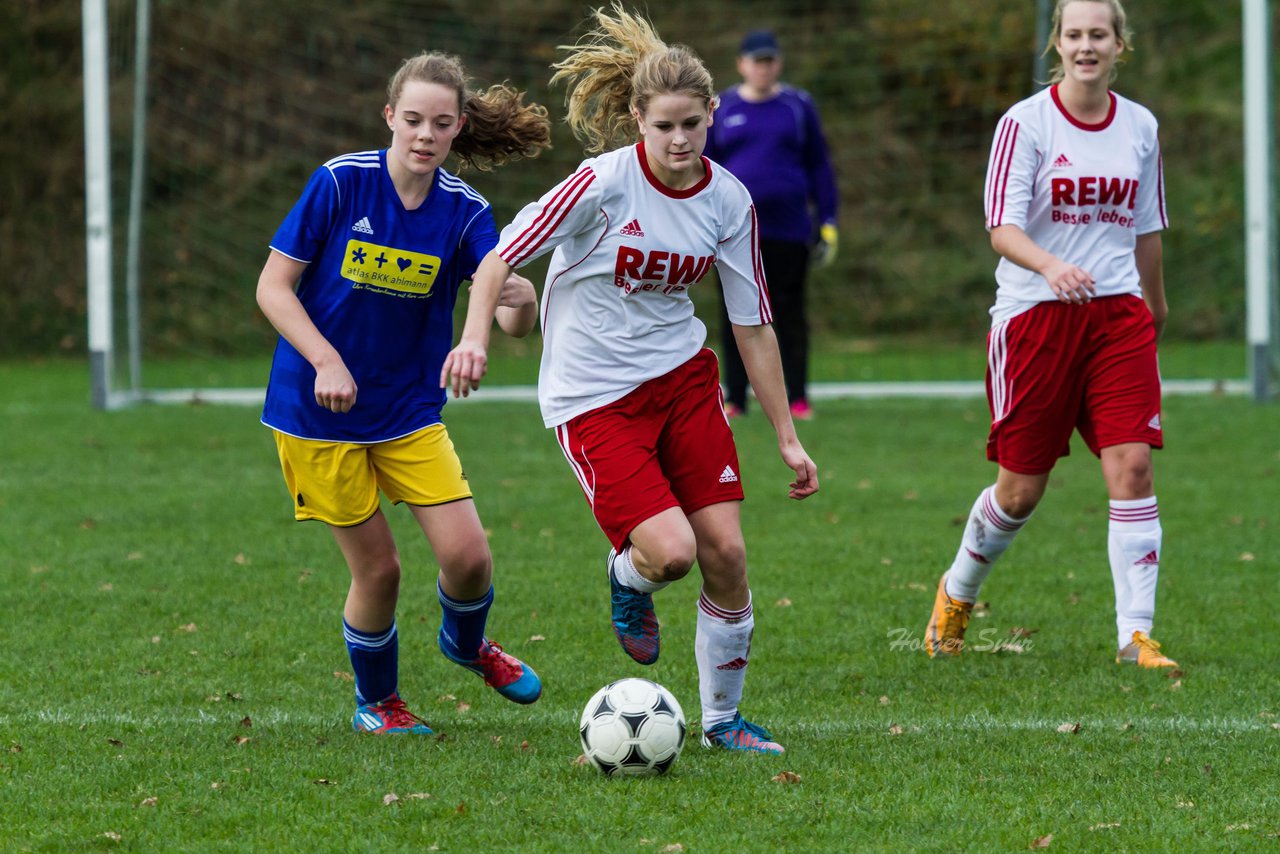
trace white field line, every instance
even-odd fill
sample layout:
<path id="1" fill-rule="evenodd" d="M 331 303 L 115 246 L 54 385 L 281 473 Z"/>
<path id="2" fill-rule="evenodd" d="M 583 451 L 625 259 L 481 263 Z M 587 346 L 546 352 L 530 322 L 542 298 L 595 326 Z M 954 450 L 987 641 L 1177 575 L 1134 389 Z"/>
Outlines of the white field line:
<path id="1" fill-rule="evenodd" d="M 818 737 L 887 734 L 891 724 L 901 728 L 902 734 L 961 731 L 979 733 L 1057 732 L 1064 724 L 1079 724 L 1079 734 L 1095 732 L 1131 732 L 1138 734 L 1223 733 L 1274 732 L 1280 740 L 1280 724 L 1275 719 L 1259 717 L 1191 717 L 1145 718 L 1140 715 L 1095 717 L 1066 714 L 1054 718 L 977 716 L 973 715 L 953 717 L 883 716 L 879 720 L 811 719 L 771 720 L 771 727 L 779 733 L 802 733 Z M 126 712 L 73 711 L 64 709 L 0 715 L 0 726 L 33 724 L 82 726 L 89 725 L 124 726 L 145 729 L 166 729 L 178 726 L 201 726 L 236 727 L 247 714 L 256 727 L 295 726 L 326 728 L 339 724 L 347 726 L 346 712 L 324 715 L 271 710 L 257 711 L 238 703 L 219 715 L 196 709 L 193 713 L 137 714 Z M 510 725 L 508 720 L 485 720 L 482 714 L 455 712 L 448 704 L 435 714 L 426 706 L 426 717 L 440 729 Z M 533 712 L 534 723 L 576 728 L 577 711 Z"/>

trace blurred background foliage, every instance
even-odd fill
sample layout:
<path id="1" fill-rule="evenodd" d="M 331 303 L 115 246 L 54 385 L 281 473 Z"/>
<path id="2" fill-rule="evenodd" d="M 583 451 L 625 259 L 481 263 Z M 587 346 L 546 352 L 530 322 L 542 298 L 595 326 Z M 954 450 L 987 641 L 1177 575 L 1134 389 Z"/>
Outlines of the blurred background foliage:
<path id="1" fill-rule="evenodd" d="M 269 239 L 313 170 L 334 154 L 383 146 L 389 137 L 380 116 L 387 78 L 403 58 L 426 48 L 458 53 L 478 85 L 508 80 L 551 109 L 557 146 L 538 160 L 464 176 L 491 200 L 499 225 L 569 172 L 583 155 L 561 122 L 563 91 L 547 91 L 548 65 L 580 30 L 590 6 L 564 0 L 500 0 L 494 2 L 379 0 L 340 4 L 327 1 L 153 0 L 147 102 L 144 236 L 141 268 L 144 345 L 149 357 L 268 353 L 275 336 L 255 307 L 253 293 Z M 839 177 L 842 201 L 840 254 L 834 265 L 813 277 L 812 317 L 822 333 L 843 337 L 913 336 L 972 340 L 986 328 L 995 259 L 983 229 L 982 186 L 991 135 L 1003 110 L 1035 90 L 1035 0 L 976 3 L 966 0 L 704 0 L 696 4 L 651 3 L 647 10 L 666 41 L 687 43 L 703 57 L 721 89 L 736 83 L 735 53 L 744 29 L 771 26 L 784 45 L 786 81 L 809 90 L 819 105 Z M 1244 323 L 1241 10 L 1235 0 L 1126 0 L 1136 40 L 1114 88 L 1150 107 L 1161 121 L 1171 228 L 1165 243 L 1172 339 L 1242 340 Z M 5 308 L 0 318 L 0 356 L 85 352 L 84 145 L 80 3 L 76 0 L 0 0 L 0 97 L 7 130 L 0 138 L 0 242 Z M 122 281 L 134 93 L 135 3 L 110 0 L 114 273 Z"/>

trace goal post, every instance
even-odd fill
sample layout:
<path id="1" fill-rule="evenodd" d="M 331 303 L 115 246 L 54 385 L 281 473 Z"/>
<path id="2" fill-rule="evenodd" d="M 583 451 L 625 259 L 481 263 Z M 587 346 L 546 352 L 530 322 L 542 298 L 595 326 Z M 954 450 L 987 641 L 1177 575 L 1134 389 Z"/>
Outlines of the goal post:
<path id="1" fill-rule="evenodd" d="M 149 402 L 261 403 L 262 387 L 222 387 L 259 381 L 256 364 L 227 381 L 191 379 L 167 369 L 182 359 L 259 359 L 265 364 L 274 335 L 253 304 L 251 291 L 271 234 L 313 168 L 338 153 L 383 145 L 378 96 L 396 60 L 428 47 L 458 53 L 481 86 L 509 79 L 559 116 L 563 91 L 545 88 L 554 46 L 571 40 L 583 9 L 569 0 L 499 0 L 495 15 L 460 4 L 424 5 L 408 0 L 332 5 L 319 0 L 286 0 L 259 8 L 228 0 L 191 4 L 130 0 L 81 0 L 84 79 L 86 301 L 91 402 L 102 410 Z M 823 118 L 841 186 L 841 253 L 832 267 L 810 276 L 810 316 L 836 350 L 837 375 L 816 372 L 811 397 L 982 396 L 981 365 L 961 364 L 951 341 L 981 342 L 995 263 L 981 237 L 981 181 L 991 134 L 1001 111 L 1042 81 L 1050 0 L 972 6 L 969 0 L 905 0 L 834 5 L 822 0 L 759 3 L 759 25 L 776 27 L 788 59 L 783 78 L 813 92 Z M 1201 179 L 1195 199 L 1171 190 L 1169 199 L 1180 207 L 1165 243 L 1170 299 L 1187 335 L 1162 344 L 1165 393 L 1231 393 L 1272 401 L 1280 390 L 1272 29 L 1275 23 L 1270 0 L 1246 0 L 1213 8 L 1214 31 L 1201 33 L 1209 5 L 1171 15 L 1155 0 L 1132 0 L 1143 29 L 1123 81 L 1144 101 L 1157 95 L 1166 151 L 1183 155 L 1165 177 L 1186 185 L 1189 173 L 1218 169 L 1231 193 Z M 1182 54 L 1208 34 L 1218 49 L 1241 50 L 1241 101 L 1228 97 L 1229 133 L 1210 141 L 1200 92 L 1186 99 L 1145 80 L 1165 55 Z M 677 5 L 651 10 L 659 30 L 699 51 L 722 89 L 731 84 L 741 25 L 734 0 L 708 0 L 698 12 Z M 544 156 L 494 175 L 465 174 L 493 203 L 499 224 L 577 165 L 582 150 L 557 120 L 555 147 Z M 1210 345 L 1215 364 L 1205 368 L 1198 348 L 1171 370 L 1169 356 L 1188 343 Z M 1191 322 L 1178 296 L 1214 292 Z M 489 388 L 479 399 L 529 399 L 531 390 Z M 879 352 L 908 357 L 897 375 L 878 367 Z M 699 300 L 699 315 L 711 320 L 716 296 Z M 1195 156 L 1214 145 L 1221 156 L 1212 164 Z"/>
<path id="2" fill-rule="evenodd" d="M 108 95 L 107 23 L 106 0 L 82 0 L 85 141 L 86 263 L 88 339 L 91 401 L 99 409 L 113 408 L 115 404 L 112 393 L 114 337 L 112 303 L 112 245 L 109 100 Z"/>
<path id="3" fill-rule="evenodd" d="M 1274 114 L 1272 95 L 1272 59 L 1268 0 L 1243 0 L 1245 157 L 1246 257 L 1247 333 L 1252 394 L 1257 401 L 1265 401 L 1275 396 L 1280 371 L 1275 340 L 1277 332 L 1277 265 L 1274 162 L 1275 154 Z"/>

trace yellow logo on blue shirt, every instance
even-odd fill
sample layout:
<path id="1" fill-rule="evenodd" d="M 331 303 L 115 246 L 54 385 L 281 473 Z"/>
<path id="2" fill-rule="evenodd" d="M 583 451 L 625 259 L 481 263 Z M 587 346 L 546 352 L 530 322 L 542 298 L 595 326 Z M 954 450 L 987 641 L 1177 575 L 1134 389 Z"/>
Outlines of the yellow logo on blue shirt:
<path id="1" fill-rule="evenodd" d="M 359 287 L 378 290 L 393 291 L 414 296 L 427 296 L 432 289 L 441 265 L 441 259 L 434 255 L 406 251 L 352 239 L 348 242 L 341 276 Z"/>

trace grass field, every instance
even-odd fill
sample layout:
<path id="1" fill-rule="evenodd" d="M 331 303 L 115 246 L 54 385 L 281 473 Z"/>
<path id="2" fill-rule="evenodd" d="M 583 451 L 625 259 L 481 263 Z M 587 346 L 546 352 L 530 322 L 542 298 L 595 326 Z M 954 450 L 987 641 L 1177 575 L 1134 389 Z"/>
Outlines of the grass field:
<path id="1" fill-rule="evenodd" d="M 1275 576 L 1280 568 L 1280 410 L 1232 397 L 1171 397 L 1164 417 L 1169 448 L 1156 457 L 1165 546 L 1156 635 L 1183 667 L 1174 677 L 1114 665 L 1111 581 L 1105 557 L 1106 501 L 1096 463 L 1080 445 L 1058 468 L 1043 506 L 983 589 L 989 608 L 969 629 L 974 648 L 958 661 L 931 662 L 916 648 L 938 577 L 955 550 L 966 509 L 995 472 L 982 453 L 987 417 L 983 401 L 825 401 L 801 435 L 821 470 L 822 493 L 801 504 L 784 498 L 788 475 L 758 414 L 736 424 L 748 496 L 744 509 L 758 627 L 743 709 L 788 746 L 785 757 L 723 756 L 690 743 L 669 778 L 612 782 L 575 763 L 580 706 L 605 681 L 644 674 L 670 687 L 697 722 L 697 684 L 692 652 L 697 586 L 692 578 L 658 595 L 665 655 L 652 669 L 632 664 L 611 637 L 602 562 L 607 546 L 533 405 L 454 405 L 445 412 L 491 534 L 497 569 L 490 634 L 540 670 L 546 693 L 532 708 L 509 704 L 437 653 L 433 560 L 402 507 L 391 511 L 406 568 L 401 608 L 401 690 L 440 737 L 380 739 L 351 734 L 352 686 L 338 621 L 348 573 L 323 527 L 293 523 L 271 441 L 255 410 L 213 406 L 141 406 L 107 414 L 90 411 L 83 364 L 0 364 L 0 599 L 5 617 L 0 673 L 0 845 L 6 851 L 716 851 L 955 850 L 1241 850 L 1275 846 L 1280 835 L 1280 801 L 1274 781 L 1280 746 Z M 1030 632 L 1019 653 L 998 642 Z"/>

